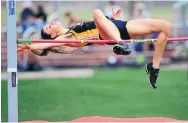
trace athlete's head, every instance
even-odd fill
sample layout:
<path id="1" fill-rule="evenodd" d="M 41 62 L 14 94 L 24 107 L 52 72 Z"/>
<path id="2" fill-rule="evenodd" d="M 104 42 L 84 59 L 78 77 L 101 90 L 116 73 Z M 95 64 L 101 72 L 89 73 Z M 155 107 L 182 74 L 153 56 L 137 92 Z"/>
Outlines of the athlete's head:
<path id="1" fill-rule="evenodd" d="M 55 39 L 58 35 L 59 37 L 60 31 L 61 33 L 62 26 L 61 22 L 52 22 L 50 23 L 45 25 L 41 30 L 41 37 L 44 39 Z"/>

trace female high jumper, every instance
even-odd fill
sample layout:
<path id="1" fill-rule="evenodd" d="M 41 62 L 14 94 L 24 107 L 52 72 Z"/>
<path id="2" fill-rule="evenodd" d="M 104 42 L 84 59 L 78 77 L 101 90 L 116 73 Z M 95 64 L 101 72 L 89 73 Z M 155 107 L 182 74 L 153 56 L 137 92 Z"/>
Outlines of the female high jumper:
<path id="1" fill-rule="evenodd" d="M 138 19 L 127 21 L 123 21 L 119 20 L 119 15 L 120 17 L 121 9 L 116 12 L 113 11 L 114 19 L 115 20 L 111 20 L 105 16 L 101 10 L 95 9 L 93 12 L 93 17 L 94 21 L 90 21 L 81 23 L 79 23 L 68 29 L 62 27 L 62 24 L 59 22 L 52 22 L 44 26 L 41 31 L 41 36 L 43 39 L 66 40 L 114 40 L 118 42 L 114 44 L 108 44 L 110 45 L 114 45 L 113 48 L 114 53 L 118 55 L 130 55 L 131 51 L 126 43 L 121 40 L 131 39 L 135 37 L 140 36 L 156 33 L 157 32 L 159 34 L 157 40 L 154 44 L 155 44 L 155 49 L 153 57 L 152 63 L 146 64 L 145 68 L 149 78 L 149 82 L 152 88 L 158 88 L 156 83 L 159 72 L 160 60 L 162 56 L 167 42 L 168 36 L 170 32 L 170 23 L 166 21 L 157 19 Z M 36 44 L 29 45 L 25 44 L 25 45 L 18 48 L 18 54 L 31 50 L 34 53 L 40 56 L 46 56 L 49 52 L 62 53 L 73 53 L 77 49 L 84 46 L 93 45 L 90 43 L 79 43 L 81 44 L 75 43 L 34 43 Z"/>

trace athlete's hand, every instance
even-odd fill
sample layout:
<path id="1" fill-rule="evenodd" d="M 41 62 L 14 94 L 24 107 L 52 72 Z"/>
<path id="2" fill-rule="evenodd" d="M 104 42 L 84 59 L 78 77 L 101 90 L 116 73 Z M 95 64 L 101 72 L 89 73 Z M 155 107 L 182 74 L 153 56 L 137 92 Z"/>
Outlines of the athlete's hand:
<path id="1" fill-rule="evenodd" d="M 30 45 L 26 44 L 20 44 L 22 45 L 18 45 L 17 50 L 17 55 L 23 54 L 24 52 L 28 52 L 31 48 L 30 49 Z"/>
<path id="2" fill-rule="evenodd" d="M 120 18 L 121 13 L 121 9 L 119 9 L 119 10 L 115 12 L 113 8 L 112 9 L 114 20 L 119 20 Z"/>

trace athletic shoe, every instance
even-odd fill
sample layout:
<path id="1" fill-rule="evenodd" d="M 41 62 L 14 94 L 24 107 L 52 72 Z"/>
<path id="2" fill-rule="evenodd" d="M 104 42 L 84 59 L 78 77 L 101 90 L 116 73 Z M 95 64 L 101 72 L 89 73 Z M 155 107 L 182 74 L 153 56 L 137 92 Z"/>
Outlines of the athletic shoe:
<path id="1" fill-rule="evenodd" d="M 149 76 L 149 82 L 152 88 L 155 89 L 157 88 L 157 84 L 156 83 L 159 72 L 160 69 L 154 69 L 152 65 L 154 64 L 150 63 L 147 63 L 149 64 L 146 64 L 145 68 L 146 72 Z"/>
<path id="2" fill-rule="evenodd" d="M 128 46 L 125 42 L 121 41 L 120 40 L 119 44 L 114 45 L 113 50 L 116 55 L 129 55 L 131 52 L 130 48 Z"/>

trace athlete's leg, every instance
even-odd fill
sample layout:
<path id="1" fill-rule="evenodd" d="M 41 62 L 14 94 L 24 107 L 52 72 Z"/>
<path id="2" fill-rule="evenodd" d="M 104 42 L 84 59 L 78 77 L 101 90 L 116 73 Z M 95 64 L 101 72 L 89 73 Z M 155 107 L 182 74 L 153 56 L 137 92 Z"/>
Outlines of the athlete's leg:
<path id="1" fill-rule="evenodd" d="M 159 68 L 160 62 L 160 60 L 163 54 L 167 41 L 168 36 L 170 31 L 170 24 L 167 22 L 162 20 L 152 19 L 135 19 L 137 20 L 132 20 L 127 23 L 126 27 L 131 38 L 138 36 L 140 36 L 150 34 L 157 32 L 159 33 L 157 42 L 153 43 L 155 44 L 155 49 L 153 59 L 153 67 L 155 68 Z"/>
<path id="2" fill-rule="evenodd" d="M 123 42 L 122 41 L 121 36 L 120 38 L 120 33 L 117 27 L 109 20 L 108 20 L 102 11 L 98 9 L 97 9 L 93 11 L 93 15 L 94 21 L 96 26 L 99 31 L 100 35 L 103 39 L 109 40 L 113 40 L 118 41 L 116 42 L 120 44 L 120 47 L 117 48 L 115 53 L 119 55 L 127 55 L 131 53 L 131 52 L 127 44 Z"/>
<path id="3" fill-rule="evenodd" d="M 100 33 L 100 35 L 103 39 L 108 40 L 113 40 L 117 41 L 117 43 L 122 40 L 120 36 L 119 30 L 117 28 L 110 20 L 108 20 L 102 11 L 98 9 L 97 9 L 93 11 L 93 16 L 95 24 Z"/>
<path id="4" fill-rule="evenodd" d="M 155 44 L 155 49 L 153 57 L 153 63 L 150 63 L 146 65 L 146 71 L 148 75 L 149 73 L 149 81 L 152 87 L 155 88 L 157 87 L 156 82 L 158 75 L 159 70 L 160 60 L 163 54 L 167 41 L 168 36 L 170 31 L 170 24 L 167 22 L 162 20 L 150 19 L 138 19 L 136 20 L 132 20 L 127 23 L 126 27 L 128 31 L 131 38 L 142 35 L 151 34 L 157 32 L 159 33 L 157 42 L 153 43 Z"/>

